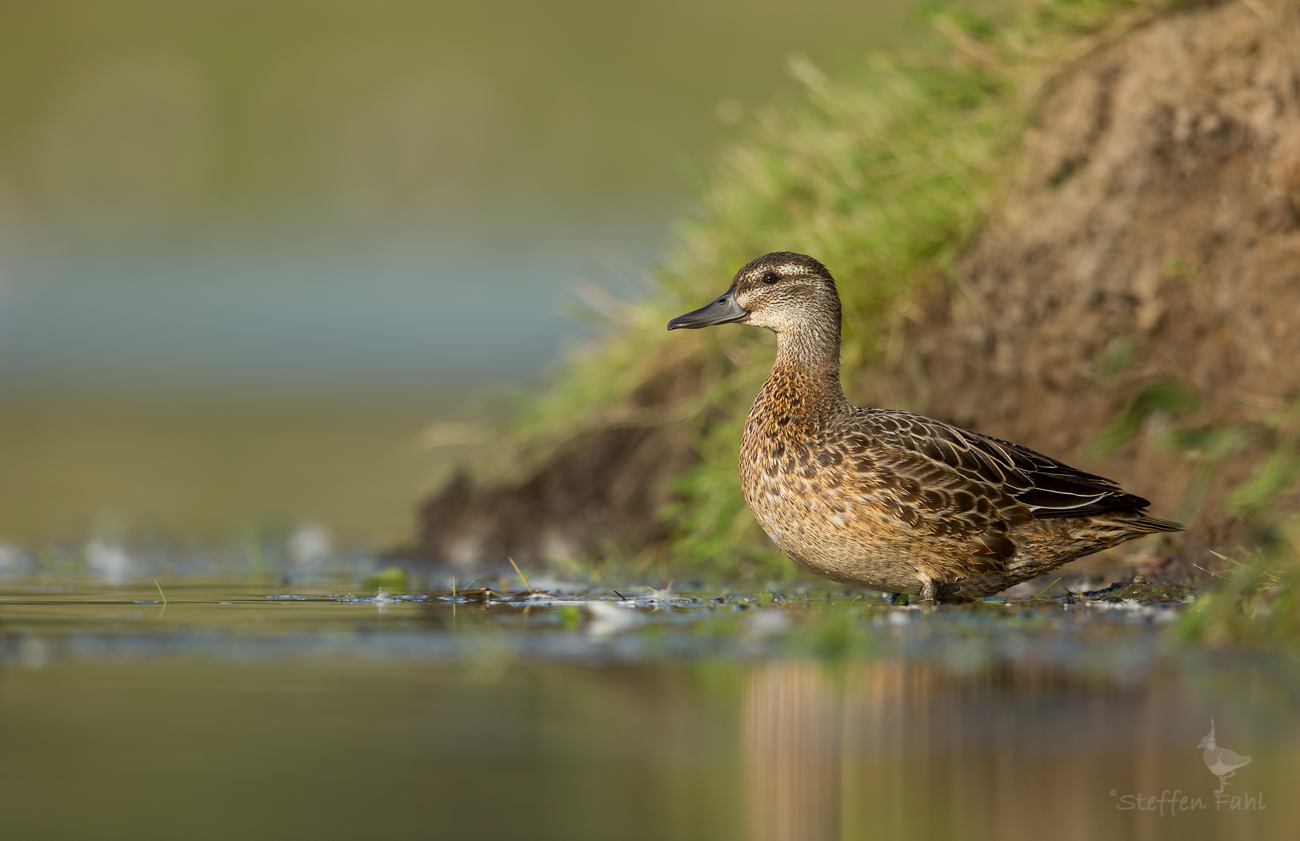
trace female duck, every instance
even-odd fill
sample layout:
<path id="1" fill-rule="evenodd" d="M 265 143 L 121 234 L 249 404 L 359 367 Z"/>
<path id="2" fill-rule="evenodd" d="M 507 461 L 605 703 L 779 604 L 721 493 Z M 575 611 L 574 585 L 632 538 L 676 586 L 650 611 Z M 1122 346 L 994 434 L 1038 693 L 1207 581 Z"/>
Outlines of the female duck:
<path id="1" fill-rule="evenodd" d="M 1181 530 L 1181 525 L 1146 515 L 1147 500 L 1126 492 L 1110 480 L 1078 470 L 1018 445 L 905 412 L 852 406 L 839 384 L 841 307 L 834 280 L 823 264 L 805 255 L 779 251 L 759 258 L 740 269 L 728 290 L 711 304 L 671 320 L 667 329 L 696 328 L 733 322 L 765 327 L 778 335 L 777 359 L 749 414 L 740 447 L 739 470 L 744 495 L 755 517 L 778 547 L 803 568 L 842 583 L 898 594 L 918 594 L 922 600 L 955 601 L 989 595 L 1073 560 L 1145 534 Z"/>

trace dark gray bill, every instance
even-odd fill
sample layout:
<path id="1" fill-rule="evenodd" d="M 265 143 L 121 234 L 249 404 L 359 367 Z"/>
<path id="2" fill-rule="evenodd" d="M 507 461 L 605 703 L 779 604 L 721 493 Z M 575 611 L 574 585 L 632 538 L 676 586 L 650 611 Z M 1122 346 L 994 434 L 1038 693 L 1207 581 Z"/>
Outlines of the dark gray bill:
<path id="1" fill-rule="evenodd" d="M 668 330 L 683 328 L 696 329 L 715 325 L 740 321 L 747 317 L 750 313 L 736 303 L 734 290 L 729 290 L 711 303 L 701 308 L 674 318 L 668 324 Z"/>

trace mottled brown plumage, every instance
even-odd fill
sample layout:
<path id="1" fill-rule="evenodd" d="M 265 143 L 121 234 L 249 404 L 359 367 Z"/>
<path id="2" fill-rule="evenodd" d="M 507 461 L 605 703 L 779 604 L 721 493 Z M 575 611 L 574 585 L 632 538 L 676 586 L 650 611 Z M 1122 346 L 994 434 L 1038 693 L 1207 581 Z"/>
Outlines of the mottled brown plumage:
<path id="1" fill-rule="evenodd" d="M 738 272 L 727 292 L 708 306 L 670 321 L 669 330 L 735 322 L 766 327 L 778 335 L 777 359 L 750 412 L 741 443 L 739 468 L 744 497 L 765 531 L 784 553 L 808 571 L 848 584 L 949 602 L 990 595 L 1070 561 L 1148 533 L 1179 530 L 1181 525 L 1146 515 L 1146 499 L 1127 493 L 1110 480 L 1074 468 L 1018 445 L 905 412 L 852 406 L 840 386 L 840 302 L 833 279 L 823 264 L 805 255 L 777 251 L 750 262 Z"/>

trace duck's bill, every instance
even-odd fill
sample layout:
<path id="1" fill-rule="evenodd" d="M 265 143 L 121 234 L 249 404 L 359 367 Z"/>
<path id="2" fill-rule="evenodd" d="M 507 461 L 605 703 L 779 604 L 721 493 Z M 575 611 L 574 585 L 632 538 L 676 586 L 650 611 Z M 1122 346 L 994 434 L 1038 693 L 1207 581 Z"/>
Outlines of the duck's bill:
<path id="1" fill-rule="evenodd" d="M 736 303 L 734 290 L 729 290 L 711 303 L 701 308 L 674 318 L 668 324 L 668 330 L 683 328 L 696 329 L 715 325 L 743 321 L 751 313 Z"/>

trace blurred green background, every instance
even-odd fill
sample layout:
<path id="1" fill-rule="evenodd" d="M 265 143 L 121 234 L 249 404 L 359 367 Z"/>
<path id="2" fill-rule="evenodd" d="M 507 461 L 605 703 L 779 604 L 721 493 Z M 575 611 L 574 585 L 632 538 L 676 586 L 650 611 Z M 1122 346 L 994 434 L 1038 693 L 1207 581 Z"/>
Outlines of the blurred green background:
<path id="1" fill-rule="evenodd" d="M 83 537 L 106 522 L 134 533 L 219 538 L 251 528 L 321 522 L 343 541 L 372 545 L 406 537 L 414 502 L 445 476 L 454 452 L 426 447 L 420 432 L 435 422 L 480 417 L 493 410 L 478 395 L 534 384 L 590 329 L 571 318 L 580 285 L 620 297 L 637 296 L 675 218 L 692 210 L 693 184 L 763 105 L 793 93 L 786 60 L 798 52 L 832 72 L 859 65 L 865 52 L 899 44 L 915 28 L 912 3 L 674 1 L 656 4 L 295 0 L 213 2 L 57 0 L 0 9 L 0 540 L 31 545 Z"/>

